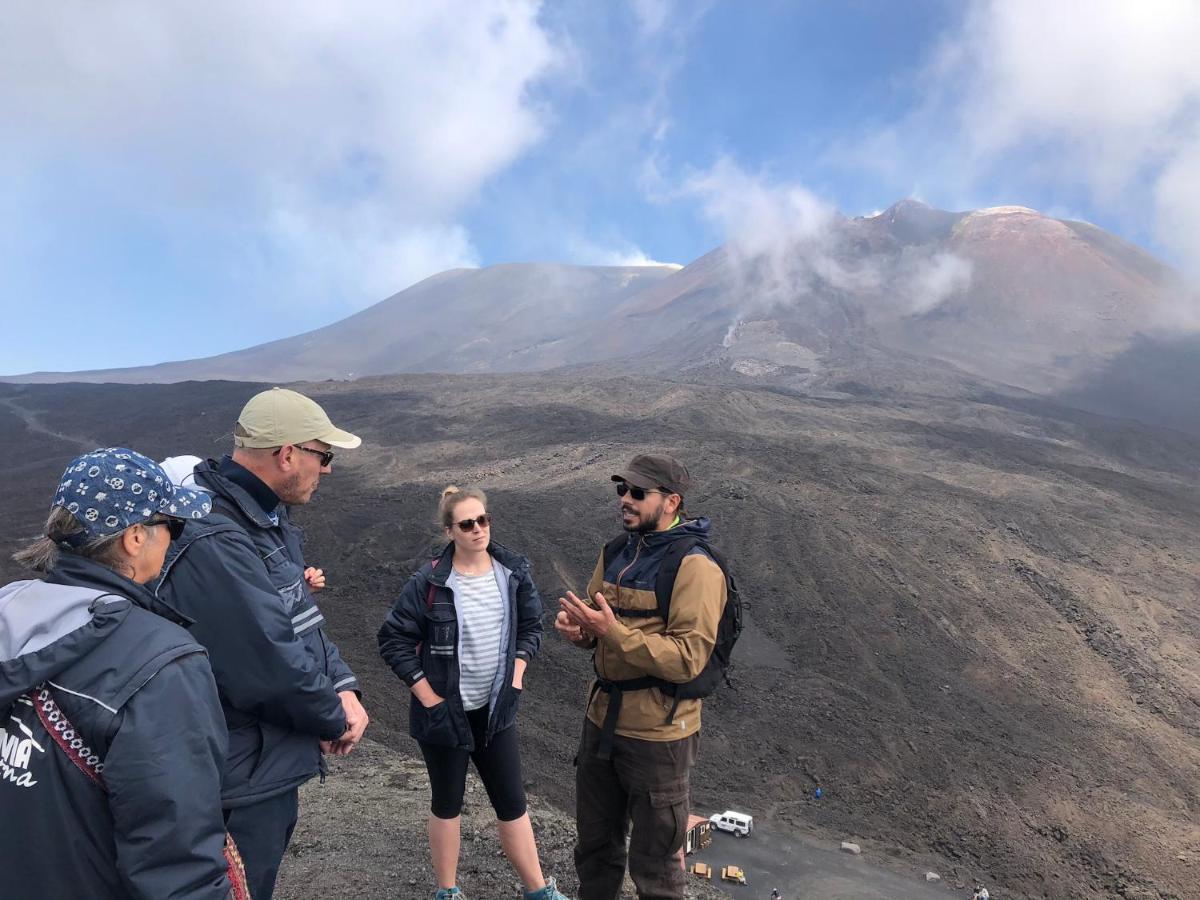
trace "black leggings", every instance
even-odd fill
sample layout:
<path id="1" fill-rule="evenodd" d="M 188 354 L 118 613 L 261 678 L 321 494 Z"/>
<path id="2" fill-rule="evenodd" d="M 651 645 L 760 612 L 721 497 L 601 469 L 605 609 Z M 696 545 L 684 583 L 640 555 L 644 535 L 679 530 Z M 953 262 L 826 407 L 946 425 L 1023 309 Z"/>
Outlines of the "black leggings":
<path id="1" fill-rule="evenodd" d="M 524 815 L 527 808 L 522 778 L 516 725 L 494 734 L 490 744 L 484 746 L 489 707 L 485 706 L 467 713 L 476 749 L 472 752 L 418 742 L 425 760 L 432 787 L 431 813 L 439 819 L 452 819 L 461 814 L 465 790 L 468 759 L 473 760 L 499 821 L 512 821 Z"/>

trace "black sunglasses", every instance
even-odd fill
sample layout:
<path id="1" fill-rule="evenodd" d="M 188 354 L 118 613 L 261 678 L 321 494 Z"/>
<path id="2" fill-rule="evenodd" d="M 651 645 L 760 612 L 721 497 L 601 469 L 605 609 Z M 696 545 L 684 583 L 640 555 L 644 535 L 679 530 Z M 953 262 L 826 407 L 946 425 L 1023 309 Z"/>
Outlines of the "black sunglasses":
<path id="1" fill-rule="evenodd" d="M 630 485 L 625 482 L 618 482 L 616 485 L 616 491 L 619 497 L 623 497 L 627 494 L 635 501 L 639 502 L 645 500 L 647 494 L 651 493 L 668 494 L 664 491 L 655 489 L 646 489 L 639 487 Z"/>
<path id="2" fill-rule="evenodd" d="M 144 524 L 148 527 L 162 525 L 167 527 L 169 534 L 170 540 L 175 541 L 180 538 L 186 525 L 186 520 L 173 517 L 163 517 L 149 520 Z"/>
<path id="3" fill-rule="evenodd" d="M 456 522 L 457 525 L 462 531 L 467 532 L 473 531 L 477 524 L 482 528 L 490 527 L 492 520 L 490 514 L 485 513 L 473 519 L 467 519 Z"/>
<path id="4" fill-rule="evenodd" d="M 298 449 L 321 457 L 320 464 L 322 468 L 329 467 L 334 459 L 335 455 L 334 451 L 330 450 L 324 451 L 299 445 L 292 445 Z M 283 447 L 273 450 L 273 455 L 279 455 Z"/>

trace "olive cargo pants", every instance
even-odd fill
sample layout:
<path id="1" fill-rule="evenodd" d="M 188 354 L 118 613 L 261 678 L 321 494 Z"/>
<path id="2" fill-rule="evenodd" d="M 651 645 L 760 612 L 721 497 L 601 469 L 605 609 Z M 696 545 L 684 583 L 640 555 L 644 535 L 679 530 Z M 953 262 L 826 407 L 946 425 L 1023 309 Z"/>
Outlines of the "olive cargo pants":
<path id="1" fill-rule="evenodd" d="M 677 741 L 659 742 L 616 736 L 610 760 L 597 759 L 601 730 L 586 719 L 576 766 L 576 810 L 578 841 L 575 850 L 575 864 L 580 883 L 579 900 L 616 900 L 619 896 L 628 857 L 628 868 L 641 900 L 684 900 L 685 879 L 679 856 L 686 834 L 689 811 L 689 773 L 698 755 L 699 733 Z"/>

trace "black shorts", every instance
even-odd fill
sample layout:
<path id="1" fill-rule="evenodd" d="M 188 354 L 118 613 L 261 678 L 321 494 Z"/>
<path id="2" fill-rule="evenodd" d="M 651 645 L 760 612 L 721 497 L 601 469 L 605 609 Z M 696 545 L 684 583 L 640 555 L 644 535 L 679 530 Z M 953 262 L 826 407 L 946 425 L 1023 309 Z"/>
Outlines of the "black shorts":
<path id="1" fill-rule="evenodd" d="M 484 747 L 483 740 L 487 727 L 489 706 L 467 712 L 476 749 L 472 752 L 418 742 L 425 760 L 432 787 L 431 813 L 437 818 L 452 819 L 461 813 L 465 791 L 468 760 L 473 761 L 499 821 L 513 821 L 525 814 L 527 807 L 522 776 L 516 726 L 512 726 L 494 735 L 490 744 Z"/>

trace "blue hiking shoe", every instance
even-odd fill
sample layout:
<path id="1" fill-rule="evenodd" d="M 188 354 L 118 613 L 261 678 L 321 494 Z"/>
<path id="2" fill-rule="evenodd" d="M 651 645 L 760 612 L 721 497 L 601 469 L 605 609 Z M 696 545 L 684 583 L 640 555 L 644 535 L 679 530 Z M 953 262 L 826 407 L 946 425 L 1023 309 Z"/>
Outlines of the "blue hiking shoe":
<path id="1" fill-rule="evenodd" d="M 435 894 L 434 900 L 465 900 L 465 896 L 457 886 L 449 888 L 439 888 Z"/>
<path id="2" fill-rule="evenodd" d="M 551 878 L 543 888 L 532 892 L 526 891 L 523 894 L 524 900 L 570 900 L 566 896 L 557 891 L 555 879 Z"/>

